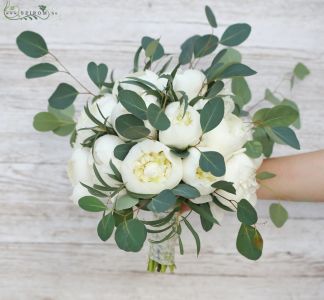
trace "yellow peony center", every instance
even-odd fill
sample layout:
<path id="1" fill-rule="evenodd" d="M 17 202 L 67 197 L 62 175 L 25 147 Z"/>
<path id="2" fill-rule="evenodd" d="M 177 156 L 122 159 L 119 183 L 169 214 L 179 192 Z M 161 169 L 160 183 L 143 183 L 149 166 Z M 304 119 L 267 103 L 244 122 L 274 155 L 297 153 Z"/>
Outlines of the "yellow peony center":
<path id="1" fill-rule="evenodd" d="M 190 112 L 187 111 L 184 116 L 183 113 L 183 109 L 180 109 L 178 112 L 177 117 L 176 115 L 175 121 L 177 124 L 181 124 L 187 126 L 189 126 L 192 122 L 192 120 Z"/>
<path id="2" fill-rule="evenodd" d="M 204 172 L 199 166 L 196 170 L 196 176 L 198 179 L 207 181 L 214 182 L 216 178 L 217 177 L 213 176 L 210 172 Z"/>
<path id="3" fill-rule="evenodd" d="M 164 180 L 169 176 L 171 172 L 172 166 L 171 162 L 168 160 L 163 151 L 159 152 L 155 152 L 145 153 L 135 162 L 135 164 L 133 171 L 137 178 L 142 182 L 160 182 Z"/>

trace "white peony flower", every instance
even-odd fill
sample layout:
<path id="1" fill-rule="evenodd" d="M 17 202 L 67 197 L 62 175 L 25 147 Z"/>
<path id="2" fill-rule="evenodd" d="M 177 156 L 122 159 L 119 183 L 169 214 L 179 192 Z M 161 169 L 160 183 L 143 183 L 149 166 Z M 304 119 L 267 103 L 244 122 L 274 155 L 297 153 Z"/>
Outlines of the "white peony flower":
<path id="1" fill-rule="evenodd" d="M 207 195 L 214 191 L 214 188 L 210 186 L 221 178 L 216 177 L 209 172 L 205 172 L 199 167 L 200 151 L 213 151 L 209 148 L 199 147 L 198 151 L 196 148 L 190 148 L 189 151 L 190 154 L 183 160 L 183 181 L 199 190 L 199 191 L 202 196 Z"/>
<path id="2" fill-rule="evenodd" d="M 247 141 L 252 139 L 251 125 L 243 122 L 243 120 L 233 114 L 230 114 L 225 117 L 217 127 L 203 135 L 201 141 L 200 146 L 210 147 L 215 151 L 219 152 L 225 157 L 236 151 L 242 147 Z"/>
<path id="3" fill-rule="evenodd" d="M 103 115 L 107 120 L 108 125 L 111 122 L 110 117 L 113 110 L 117 102 L 110 94 L 106 94 L 97 100 L 88 107 L 90 111 L 96 119 L 97 119 L 104 124 L 105 120 L 102 116 Z M 75 145 L 78 146 L 87 138 L 94 134 L 91 129 L 85 130 L 79 130 L 85 128 L 92 128 L 98 126 L 91 121 L 83 109 L 77 122 L 76 127 L 77 133 L 77 137 Z M 99 111 L 100 108 L 100 113 Z"/>
<path id="4" fill-rule="evenodd" d="M 202 132 L 200 122 L 200 115 L 195 109 L 190 106 L 189 105 L 184 115 L 184 107 L 180 106 L 180 102 L 173 102 L 168 105 L 165 112 L 171 123 L 170 127 L 166 130 L 159 132 L 159 140 L 163 143 L 171 147 L 174 147 L 178 149 L 185 149 L 189 146 L 194 146 L 199 142 Z"/>
<path id="5" fill-rule="evenodd" d="M 119 102 L 114 108 L 111 114 L 111 116 L 110 120 L 113 127 L 116 131 L 119 136 L 123 141 L 127 141 L 127 139 L 118 133 L 115 124 L 118 117 L 125 114 L 130 114 L 123 105 Z M 145 103 L 147 107 L 151 104 L 153 103 L 154 104 L 159 105 L 157 100 L 155 96 L 149 95 L 143 95 L 141 96 Z M 151 133 L 148 135 L 152 138 L 156 138 L 156 134 L 157 132 L 155 128 L 150 124 L 148 120 L 145 120 L 144 123 L 145 127 L 149 129 Z"/>
<path id="6" fill-rule="evenodd" d="M 208 194 L 208 195 L 201 196 L 190 200 L 192 202 L 196 204 L 199 204 L 208 203 L 212 214 L 215 219 L 220 223 L 223 219 L 224 215 L 224 210 L 215 204 L 212 199 L 212 196 Z"/>
<path id="7" fill-rule="evenodd" d="M 105 135 L 97 139 L 93 147 L 93 155 L 90 155 L 88 162 L 91 173 L 93 177 L 93 183 L 100 184 L 100 183 L 95 174 L 93 168 L 93 164 L 94 162 L 102 179 L 109 185 L 111 186 L 115 186 L 119 183 L 107 174 L 113 174 L 112 170 L 109 163 L 110 159 L 114 165 L 115 165 L 117 169 L 120 169 L 120 161 L 114 157 L 114 150 L 116 146 L 123 143 L 121 139 L 116 136 L 112 135 Z"/>
<path id="8" fill-rule="evenodd" d="M 129 77 L 135 77 L 149 82 L 156 86 L 158 89 L 162 90 L 165 88 L 166 84 L 166 80 L 162 78 L 158 78 L 160 77 L 155 73 L 149 70 L 145 70 L 130 74 L 124 78 L 120 80 L 115 82 L 112 92 L 113 95 L 115 99 L 117 99 L 118 93 L 118 88 L 119 86 L 124 89 L 133 91 L 139 95 L 141 96 L 147 92 L 141 87 L 137 85 L 128 83 L 124 82 L 127 81 L 133 80 Z"/>
<path id="9" fill-rule="evenodd" d="M 197 70 L 190 69 L 183 72 L 184 73 L 177 72 L 173 81 L 173 87 L 176 92 L 180 92 L 181 91 L 185 92 L 189 99 L 190 100 L 198 96 L 204 96 L 207 90 L 207 79 L 205 75 L 201 72 Z"/>
<path id="10" fill-rule="evenodd" d="M 221 195 L 217 198 L 224 204 L 233 209 L 233 206 L 230 202 L 220 196 L 223 196 L 229 199 L 234 200 L 238 202 L 242 199 L 246 199 L 248 201 L 253 205 L 255 205 L 257 200 L 256 191 L 258 188 L 258 184 L 255 177 L 256 175 L 256 171 L 262 163 L 262 158 L 252 159 L 240 150 L 227 161 L 226 166 L 226 172 L 223 179 L 226 181 L 233 182 L 236 190 L 236 195 L 231 194 L 222 190 L 218 190 L 217 193 Z"/>
<path id="11" fill-rule="evenodd" d="M 72 156 L 68 163 L 67 170 L 68 176 L 73 187 L 73 192 L 70 198 L 76 205 L 79 199 L 84 196 L 90 195 L 87 189 L 83 186 L 82 186 L 80 182 L 92 186 L 92 181 L 91 170 L 88 164 L 88 159 L 91 155 L 90 150 L 87 148 L 76 147 L 73 151 Z"/>
<path id="12" fill-rule="evenodd" d="M 157 194 L 166 189 L 171 189 L 178 185 L 181 180 L 183 174 L 182 167 L 182 162 L 180 158 L 173 154 L 169 148 L 163 144 L 157 141 L 145 140 L 133 146 L 122 163 L 121 164 L 121 174 L 127 189 L 131 192 L 142 194 Z"/>

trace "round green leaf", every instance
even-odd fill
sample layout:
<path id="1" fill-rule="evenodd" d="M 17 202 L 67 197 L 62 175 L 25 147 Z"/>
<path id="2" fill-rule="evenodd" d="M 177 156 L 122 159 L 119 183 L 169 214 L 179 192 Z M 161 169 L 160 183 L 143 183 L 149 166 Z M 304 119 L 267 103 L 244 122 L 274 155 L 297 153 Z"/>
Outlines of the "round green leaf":
<path id="1" fill-rule="evenodd" d="M 225 163 L 224 158 L 220 153 L 212 151 L 209 151 L 205 152 L 201 152 L 199 163 L 200 168 L 205 172 L 209 172 L 213 175 L 217 177 L 223 176 L 224 175 L 226 170 L 225 167 Z"/>
<path id="2" fill-rule="evenodd" d="M 121 223 L 118 226 L 115 233 L 115 240 L 118 247 L 123 250 L 129 252 L 136 252 L 140 251 L 146 239 L 147 231 L 145 226 L 140 220 L 136 219 L 132 219 Z"/>
<path id="3" fill-rule="evenodd" d="M 154 53 L 153 57 L 150 57 L 150 58 L 152 62 L 157 60 L 164 56 L 164 50 L 161 44 L 159 42 L 154 52 Z M 141 43 L 142 47 L 145 51 L 146 53 L 146 50 L 150 44 L 152 42 L 156 41 L 156 40 L 150 37 L 145 36 L 144 38 L 143 36 Z M 150 52 L 149 54 L 151 54 Z"/>
<path id="4" fill-rule="evenodd" d="M 244 77 L 234 77 L 232 80 L 232 85 L 231 83 L 232 91 L 235 95 L 240 97 L 241 100 L 240 107 L 242 107 L 246 104 L 251 100 L 251 92 L 247 82 Z"/>
<path id="5" fill-rule="evenodd" d="M 239 230 L 236 242 L 236 246 L 238 250 L 242 255 L 251 260 L 257 260 L 262 254 L 263 244 L 263 240 L 260 234 L 257 229 L 249 225 L 241 224 L 240 230 Z"/>
<path id="6" fill-rule="evenodd" d="M 106 241 L 109 239 L 113 232 L 115 224 L 114 218 L 112 214 L 113 213 L 110 213 L 104 216 L 103 217 L 98 224 L 97 228 L 97 232 L 99 237 L 102 241 Z"/>
<path id="7" fill-rule="evenodd" d="M 296 77 L 301 80 L 302 80 L 307 76 L 310 74 L 310 70 L 302 63 L 298 63 L 295 67 L 293 72 Z"/>
<path id="8" fill-rule="evenodd" d="M 108 208 L 107 207 L 102 201 L 97 198 L 93 196 L 85 196 L 81 198 L 80 198 L 78 202 L 79 206 L 86 211 L 91 212 L 97 212 L 104 211 Z"/>
<path id="9" fill-rule="evenodd" d="M 36 130 L 43 132 L 54 130 L 60 126 L 60 123 L 57 117 L 51 113 L 47 112 L 40 112 L 34 116 L 33 125 Z"/>
<path id="10" fill-rule="evenodd" d="M 223 179 L 212 184 L 211 186 L 215 188 L 216 190 L 220 189 L 232 194 L 236 194 L 236 190 L 233 182 L 224 181 Z"/>
<path id="11" fill-rule="evenodd" d="M 215 16 L 213 12 L 210 7 L 206 5 L 205 8 L 205 13 L 208 21 L 211 27 L 216 28 L 217 28 L 217 24 Z"/>
<path id="12" fill-rule="evenodd" d="M 140 119 L 131 114 L 120 115 L 116 120 L 116 129 L 120 134 L 126 138 L 131 140 L 135 140 L 143 138 L 150 134 L 150 130 L 144 126 L 144 122 Z"/>
<path id="13" fill-rule="evenodd" d="M 270 217 L 274 225 L 279 228 L 283 226 L 287 220 L 288 218 L 288 213 L 286 209 L 279 203 L 274 203 L 270 205 L 269 209 Z"/>
<path id="14" fill-rule="evenodd" d="M 38 34 L 34 32 L 30 31 L 24 31 L 17 37 L 16 42 L 19 49 L 25 54 L 30 57 L 34 58 L 38 58 L 48 54 L 48 49 L 45 40 Z"/>
<path id="15" fill-rule="evenodd" d="M 165 190 L 158 194 L 157 196 L 153 197 L 151 201 L 148 205 L 147 208 L 154 212 L 162 212 L 166 211 L 175 205 L 176 201 L 176 197 L 172 191 L 170 190 Z"/>
<path id="16" fill-rule="evenodd" d="M 26 72 L 26 78 L 30 79 L 33 78 L 44 77 L 52 74 L 58 72 L 58 70 L 56 66 L 52 64 L 48 63 L 40 63 L 29 68 Z"/>
<path id="17" fill-rule="evenodd" d="M 256 158 L 260 157 L 263 151 L 263 148 L 261 142 L 253 140 L 254 141 L 249 141 L 245 143 L 244 147 L 246 148 L 245 154 L 252 158 Z"/>
<path id="18" fill-rule="evenodd" d="M 200 122 L 203 133 L 209 132 L 210 131 L 216 127 L 222 120 L 224 115 L 224 101 L 219 97 L 215 97 L 207 102 L 200 113 Z"/>
<path id="19" fill-rule="evenodd" d="M 136 93 L 132 91 L 128 90 L 123 90 L 119 92 L 118 97 L 119 102 L 126 108 L 126 110 L 140 119 L 145 120 L 147 119 L 147 108 L 145 103 L 143 99 Z"/>
<path id="20" fill-rule="evenodd" d="M 127 194 L 117 199 L 115 206 L 115 209 L 119 211 L 120 210 L 122 210 L 130 208 L 138 204 L 139 200 L 139 199 L 133 197 Z"/>
<path id="21" fill-rule="evenodd" d="M 149 121 L 152 126 L 157 129 L 162 131 L 168 129 L 170 126 L 170 121 L 164 112 L 160 107 L 153 103 L 149 105 L 147 115 Z"/>
<path id="22" fill-rule="evenodd" d="M 276 174 L 269 172 L 265 172 L 267 171 L 259 173 L 256 175 L 256 179 L 261 180 L 265 180 L 273 178 L 277 175 Z"/>
<path id="23" fill-rule="evenodd" d="M 130 142 L 130 143 L 121 144 L 116 146 L 114 150 L 114 155 L 117 159 L 122 160 L 124 160 L 130 150 L 136 143 L 134 143 Z"/>
<path id="24" fill-rule="evenodd" d="M 184 65 L 190 62 L 191 62 L 194 51 L 194 47 L 196 40 L 201 36 L 197 35 L 194 35 L 186 40 L 181 46 L 181 52 L 179 58 L 179 63 L 180 65 Z"/>
<path id="25" fill-rule="evenodd" d="M 173 194 L 183 197 L 187 199 L 191 199 L 196 198 L 200 196 L 200 192 L 194 187 L 190 185 L 181 183 L 179 185 L 172 189 Z"/>
<path id="26" fill-rule="evenodd" d="M 194 49 L 194 54 L 195 58 L 197 58 L 205 56 L 211 53 L 217 48 L 218 44 L 218 38 L 215 36 L 211 34 L 206 34 L 208 35 L 201 36 L 195 40 Z"/>
<path id="27" fill-rule="evenodd" d="M 236 46 L 242 43 L 247 39 L 250 34 L 251 30 L 251 26 L 245 23 L 239 23 L 230 26 L 226 29 L 221 38 L 220 42 L 222 45 L 229 46 L 231 47 Z"/>
<path id="28" fill-rule="evenodd" d="M 57 109 L 64 109 L 70 106 L 71 106 L 78 94 L 78 92 L 74 87 L 70 85 L 65 83 L 61 83 L 50 97 L 48 101 L 50 106 Z"/>
<path id="29" fill-rule="evenodd" d="M 87 67 L 87 71 L 90 78 L 92 80 L 94 84 L 100 88 L 101 88 L 106 79 L 108 73 L 108 69 L 107 65 L 103 64 L 101 64 L 97 65 L 96 63 L 92 62 L 90 62 Z"/>
<path id="30" fill-rule="evenodd" d="M 237 208 L 237 217 L 239 221 L 247 225 L 252 225 L 256 223 L 258 219 L 256 210 L 254 208 L 246 199 L 241 199 L 243 200 L 239 201 Z"/>

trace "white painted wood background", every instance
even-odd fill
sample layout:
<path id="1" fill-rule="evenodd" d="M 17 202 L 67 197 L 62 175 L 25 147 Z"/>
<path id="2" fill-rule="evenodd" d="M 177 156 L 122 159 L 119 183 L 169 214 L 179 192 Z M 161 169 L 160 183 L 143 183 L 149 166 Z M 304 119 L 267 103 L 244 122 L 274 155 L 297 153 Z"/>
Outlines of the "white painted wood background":
<path id="1" fill-rule="evenodd" d="M 177 269 L 174 275 L 147 274 L 144 270 L 146 263 L 146 253 L 128 254 L 120 251 L 112 242 L 101 243 L 96 236 L 97 217 L 83 212 L 67 200 L 71 190 L 65 171 L 65 165 L 70 153 L 67 140 L 48 134 L 36 133 L 32 127 L 33 114 L 46 109 L 48 97 L 60 81 L 67 81 L 59 75 L 27 81 L 24 77 L 25 70 L 37 61 L 22 55 L 15 46 L 15 38 L 22 30 L 35 30 L 45 37 L 49 47 L 89 88 L 95 89 L 85 74 L 88 61 L 105 62 L 121 76 L 131 70 L 133 54 L 143 35 L 159 37 L 168 52 L 175 53 L 183 40 L 193 34 L 210 32 L 204 16 L 204 5 L 209 4 L 217 14 L 220 34 L 230 23 L 247 22 L 254 28 L 251 37 L 240 49 L 244 55 L 244 61 L 259 72 L 250 81 L 257 101 L 266 87 L 274 87 L 284 73 L 290 70 L 299 61 L 306 63 L 312 71 L 311 76 L 296 88 L 292 96 L 301 106 L 303 127 L 298 134 L 304 152 L 324 148 L 324 114 L 324 0 L 273 0 L 269 1 L 247 0 L 200 1 L 196 0 L 131 1 L 68 1 L 11 1 L 26 8 L 44 4 L 58 11 L 59 15 L 46 21 L 9 21 L 0 17 L 0 139 L 0 299 L 250 299 L 324 299 L 324 205 L 308 203 L 285 203 L 291 218 L 280 231 L 268 221 L 267 209 L 270 202 L 261 202 L 257 205 L 261 215 L 260 228 L 265 242 L 263 258 L 256 262 L 247 261 L 235 251 L 235 238 L 238 225 L 234 217 L 227 216 L 222 227 L 202 236 L 202 254 L 196 259 L 193 239 L 188 233 L 184 239 L 186 254 L 177 258 Z M 282 146 L 276 154 L 294 154 L 293 150 Z M 80 105 L 86 99 L 78 99 Z"/>

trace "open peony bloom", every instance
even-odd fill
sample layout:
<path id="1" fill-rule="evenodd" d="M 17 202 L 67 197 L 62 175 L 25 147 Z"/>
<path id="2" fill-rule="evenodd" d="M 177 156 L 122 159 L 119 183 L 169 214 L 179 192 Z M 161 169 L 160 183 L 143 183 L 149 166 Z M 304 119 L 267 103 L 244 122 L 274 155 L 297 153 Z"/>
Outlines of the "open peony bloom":
<path id="1" fill-rule="evenodd" d="M 118 182 L 107 175 L 108 174 L 113 174 L 112 170 L 109 163 L 110 159 L 114 165 L 119 169 L 120 165 L 120 161 L 114 157 L 114 150 L 116 146 L 123 143 L 121 139 L 116 136 L 110 135 L 105 135 L 97 139 L 93 147 L 93 157 L 91 154 L 88 161 L 90 170 L 93 177 L 93 183 L 100 184 L 94 173 L 93 168 L 93 163 L 95 163 L 98 170 L 102 178 L 108 185 L 115 186 Z"/>
<path id="2" fill-rule="evenodd" d="M 173 154 L 169 148 L 163 144 L 157 141 L 145 140 L 133 146 L 122 163 L 121 164 L 121 174 L 127 189 L 131 192 L 142 194 L 157 194 L 166 189 L 171 189 L 178 185 L 181 180 L 183 173 L 182 166 L 182 162 L 180 158 Z"/>
<path id="3" fill-rule="evenodd" d="M 222 196 L 217 197 L 224 205 L 226 205 L 232 209 L 234 208 L 230 202 L 221 197 L 223 196 L 229 199 L 234 200 L 238 202 L 242 199 L 246 199 L 248 201 L 253 205 L 255 205 L 257 200 L 256 191 L 258 187 L 258 184 L 256 180 L 256 171 L 262 163 L 262 158 L 252 159 L 245 154 L 243 150 L 233 154 L 233 156 L 226 162 L 226 172 L 223 179 L 226 181 L 233 182 L 236 190 L 236 195 L 231 194 L 221 190 L 219 190 L 216 192 Z"/>
<path id="4" fill-rule="evenodd" d="M 88 160 L 91 155 L 90 150 L 87 148 L 76 147 L 73 151 L 72 156 L 68 163 L 67 170 L 68 176 L 73 187 L 73 192 L 70 198 L 76 204 L 81 197 L 89 195 L 89 193 L 86 188 L 81 185 L 80 182 L 92 186 L 93 182 L 88 163 Z"/>
<path id="5" fill-rule="evenodd" d="M 107 120 L 108 125 L 111 122 L 110 117 L 113 109 L 117 102 L 110 94 L 106 94 L 97 100 L 88 107 L 90 111 L 96 119 L 97 119 L 104 124 L 105 120 L 102 116 L 103 115 Z M 87 138 L 91 136 L 93 133 L 91 129 L 85 130 L 79 130 L 85 128 L 92 128 L 98 126 L 91 121 L 83 109 L 76 125 L 77 135 L 77 139 L 75 145 L 78 146 Z M 102 114 L 101 116 L 99 108 Z"/>
<path id="6" fill-rule="evenodd" d="M 120 116 L 126 114 L 130 114 L 123 105 L 119 102 L 113 109 L 112 111 L 110 120 L 112 125 L 116 131 L 118 135 L 123 141 L 127 141 L 128 140 L 117 132 L 115 125 L 116 119 Z M 141 96 L 145 103 L 147 108 L 150 104 L 154 103 L 153 104 L 159 105 L 159 104 L 155 96 L 145 94 Z M 145 127 L 146 127 L 152 132 L 148 135 L 152 138 L 156 138 L 157 131 L 156 130 L 149 122 L 150 121 L 146 120 L 144 122 Z"/>
<path id="7" fill-rule="evenodd" d="M 225 117 L 217 127 L 203 135 L 201 141 L 200 145 L 211 148 L 215 151 L 219 152 L 225 157 L 238 150 L 249 140 L 253 139 L 252 138 L 251 126 L 233 114 L 230 114 Z"/>
<path id="8" fill-rule="evenodd" d="M 207 195 L 214 191 L 214 188 L 210 186 L 220 178 L 213 175 L 209 172 L 204 172 L 199 166 L 200 152 L 196 148 L 192 148 L 188 150 L 190 154 L 183 160 L 183 181 L 199 190 L 199 191 L 202 196 Z M 209 148 L 200 147 L 199 149 L 202 151 L 213 151 Z"/>
<path id="9" fill-rule="evenodd" d="M 189 105 L 184 115 L 184 107 L 180 106 L 180 102 L 173 102 L 168 105 L 165 112 L 171 123 L 170 127 L 166 130 L 160 131 L 159 136 L 159 140 L 163 143 L 171 147 L 174 147 L 178 149 L 184 149 L 190 146 L 196 145 L 199 141 L 200 137 L 202 133 L 200 122 L 200 115 L 195 109 L 190 106 Z"/>
<path id="10" fill-rule="evenodd" d="M 207 78 L 201 71 L 190 69 L 181 73 L 178 71 L 173 81 L 173 87 L 176 92 L 180 92 L 181 91 L 185 92 L 189 99 L 190 100 L 198 96 L 204 96 L 207 90 Z"/>
<path id="11" fill-rule="evenodd" d="M 166 80 L 164 79 L 159 78 L 159 76 L 155 73 L 149 70 L 145 70 L 130 74 L 124 78 L 120 80 L 115 82 L 112 92 L 112 96 L 113 95 L 115 99 L 117 99 L 118 93 L 118 87 L 120 87 L 126 90 L 130 90 L 135 92 L 136 93 L 141 96 L 146 93 L 144 89 L 138 85 L 127 83 L 124 82 L 132 80 L 131 77 L 135 77 L 149 82 L 155 85 L 158 89 L 162 90 L 164 89 L 166 84 Z"/>

